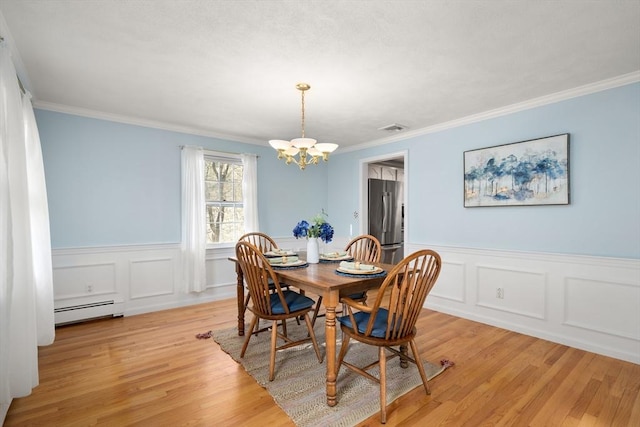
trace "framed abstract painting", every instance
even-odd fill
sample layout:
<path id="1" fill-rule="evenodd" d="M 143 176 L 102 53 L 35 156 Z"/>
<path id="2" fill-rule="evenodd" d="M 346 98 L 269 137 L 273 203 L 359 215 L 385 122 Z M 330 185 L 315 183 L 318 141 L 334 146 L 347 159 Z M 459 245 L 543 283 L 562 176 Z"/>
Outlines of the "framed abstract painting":
<path id="1" fill-rule="evenodd" d="M 553 205 L 566 205 L 570 203 L 569 156 L 569 133 L 473 150 L 464 151 L 464 207 L 509 206 Z"/>

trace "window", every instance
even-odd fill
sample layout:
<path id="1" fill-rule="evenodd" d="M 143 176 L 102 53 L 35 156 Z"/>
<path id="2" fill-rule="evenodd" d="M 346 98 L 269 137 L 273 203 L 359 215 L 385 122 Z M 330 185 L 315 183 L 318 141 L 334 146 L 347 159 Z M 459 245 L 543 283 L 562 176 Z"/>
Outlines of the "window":
<path id="1" fill-rule="evenodd" d="M 243 165 L 240 157 L 225 157 L 205 154 L 205 188 L 207 244 L 227 243 L 236 242 L 244 232 L 244 211 L 242 181 L 243 183 Z"/>

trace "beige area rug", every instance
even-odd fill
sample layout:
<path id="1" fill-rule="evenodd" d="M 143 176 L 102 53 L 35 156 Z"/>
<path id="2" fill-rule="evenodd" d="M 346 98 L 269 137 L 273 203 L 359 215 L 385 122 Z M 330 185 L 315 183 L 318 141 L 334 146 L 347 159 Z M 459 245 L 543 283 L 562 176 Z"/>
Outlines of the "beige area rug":
<path id="1" fill-rule="evenodd" d="M 343 367 L 340 371 L 337 380 L 337 397 L 338 403 L 334 408 L 326 405 L 326 377 L 324 325 L 315 325 L 316 337 L 321 348 L 324 363 L 319 364 L 311 343 L 279 351 L 276 356 L 276 375 L 274 381 L 268 382 L 270 331 L 264 332 L 252 337 L 244 359 L 239 357 L 244 337 L 238 336 L 236 327 L 212 332 L 212 337 L 234 360 L 241 364 L 250 375 L 273 396 L 274 400 L 287 414 L 297 426 L 352 426 L 379 412 L 379 385 Z M 400 368 L 398 358 L 393 358 L 387 365 L 387 405 L 402 395 L 422 384 L 419 373 L 413 362 L 405 369 Z M 377 360 L 377 348 L 352 341 L 350 350 L 345 359 L 359 366 L 363 366 Z M 438 366 L 424 361 L 425 370 L 429 379 L 435 377 L 453 364 L 443 360 Z M 307 335 L 305 324 L 299 326 L 290 321 L 288 325 L 289 335 L 293 337 Z M 377 368 L 369 371 L 378 377 Z M 341 343 L 338 339 L 338 350 Z M 283 342 L 279 338 L 279 346 Z"/>

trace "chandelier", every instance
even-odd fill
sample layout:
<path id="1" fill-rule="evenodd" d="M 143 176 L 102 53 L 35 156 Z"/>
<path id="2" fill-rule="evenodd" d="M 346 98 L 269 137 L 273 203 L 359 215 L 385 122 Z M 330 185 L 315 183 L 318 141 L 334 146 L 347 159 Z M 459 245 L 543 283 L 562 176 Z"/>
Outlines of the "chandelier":
<path id="1" fill-rule="evenodd" d="M 270 140 L 269 143 L 278 153 L 278 159 L 284 159 L 286 164 L 296 163 L 303 171 L 307 165 L 314 164 L 318 164 L 320 157 L 325 161 L 328 161 L 329 154 L 338 148 L 338 144 L 328 143 L 319 143 L 314 139 L 305 137 L 305 105 L 304 100 L 306 91 L 310 89 L 310 85 L 306 83 L 297 83 L 296 88 L 301 91 L 301 125 L 302 137 L 293 139 L 291 141 L 281 140 Z"/>

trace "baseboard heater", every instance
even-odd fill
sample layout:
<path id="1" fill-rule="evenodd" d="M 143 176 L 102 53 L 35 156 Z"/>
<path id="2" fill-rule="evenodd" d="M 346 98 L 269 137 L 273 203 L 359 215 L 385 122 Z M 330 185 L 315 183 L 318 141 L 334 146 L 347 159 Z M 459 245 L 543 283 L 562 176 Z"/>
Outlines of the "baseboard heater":
<path id="1" fill-rule="evenodd" d="M 124 304 L 122 300 L 107 300 L 56 308 L 54 311 L 55 325 L 78 322 L 103 317 L 119 317 L 123 316 Z"/>

